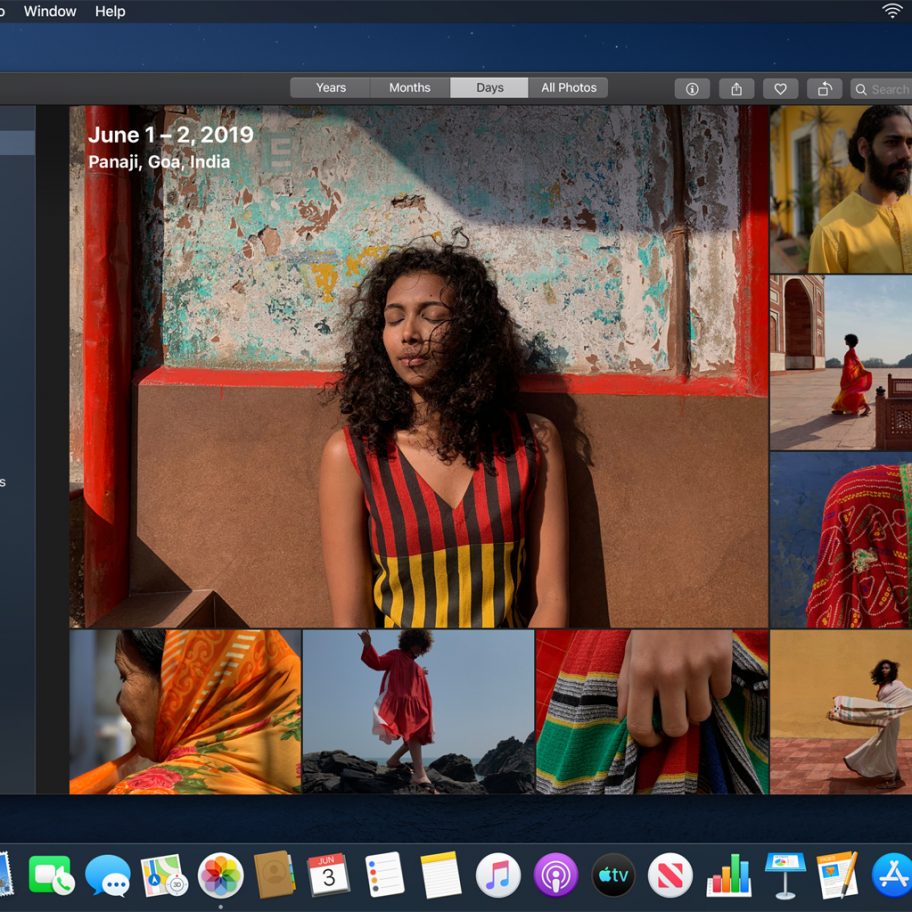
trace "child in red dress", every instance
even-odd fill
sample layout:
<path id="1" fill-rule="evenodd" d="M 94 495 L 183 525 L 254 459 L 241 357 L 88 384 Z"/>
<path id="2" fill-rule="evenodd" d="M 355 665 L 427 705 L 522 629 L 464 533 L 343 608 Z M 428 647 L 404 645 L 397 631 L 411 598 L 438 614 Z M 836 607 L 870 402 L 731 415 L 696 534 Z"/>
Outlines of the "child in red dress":
<path id="1" fill-rule="evenodd" d="M 409 752 L 413 763 L 411 783 L 436 794 L 423 763 L 421 746 L 431 743 L 433 738 L 432 703 L 425 670 L 415 660 L 430 650 L 433 642 L 432 634 L 427 629 L 413 628 L 402 631 L 399 638 L 399 647 L 380 656 L 372 645 L 370 634 L 366 630 L 358 634 L 364 646 L 361 659 L 369 668 L 384 672 L 379 696 L 374 705 L 372 732 L 388 745 L 401 738 L 403 743 L 388 760 L 387 765 L 392 769 L 402 767 L 402 757 Z"/>

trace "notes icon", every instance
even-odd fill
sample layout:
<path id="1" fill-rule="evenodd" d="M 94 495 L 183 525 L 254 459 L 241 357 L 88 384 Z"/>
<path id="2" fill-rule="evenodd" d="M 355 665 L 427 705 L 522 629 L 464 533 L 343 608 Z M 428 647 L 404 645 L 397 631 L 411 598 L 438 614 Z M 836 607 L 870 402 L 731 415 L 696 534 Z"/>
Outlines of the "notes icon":
<path id="1" fill-rule="evenodd" d="M 521 878 L 521 869 L 514 858 L 504 853 L 493 853 L 484 857 L 479 863 L 476 869 L 476 884 L 481 891 L 492 898 L 503 898 L 509 896 L 518 888 Z"/>
<path id="2" fill-rule="evenodd" d="M 456 852 L 449 851 L 441 853 L 420 856 L 427 900 L 462 894 Z"/>

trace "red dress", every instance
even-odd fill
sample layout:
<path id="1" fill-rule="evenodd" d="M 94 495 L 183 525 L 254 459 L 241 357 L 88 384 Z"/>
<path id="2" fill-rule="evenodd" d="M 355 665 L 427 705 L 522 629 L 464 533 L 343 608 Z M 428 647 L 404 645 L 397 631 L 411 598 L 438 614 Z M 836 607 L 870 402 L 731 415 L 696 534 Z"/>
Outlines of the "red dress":
<path id="1" fill-rule="evenodd" d="M 840 412 L 844 414 L 854 414 L 865 408 L 867 404 L 863 393 L 869 390 L 872 384 L 872 374 L 866 370 L 857 355 L 854 348 L 850 348 L 846 354 L 844 360 L 840 384 L 840 391 L 831 408 L 833 412 Z"/>
<path id="2" fill-rule="evenodd" d="M 364 647 L 361 658 L 366 665 L 375 670 L 384 672 L 379 695 L 373 710 L 373 733 L 386 743 L 391 743 L 401 738 L 405 741 L 416 740 L 421 744 L 430 744 L 433 738 L 432 702 L 425 672 L 410 653 L 397 648 L 380 656 L 371 644 Z"/>

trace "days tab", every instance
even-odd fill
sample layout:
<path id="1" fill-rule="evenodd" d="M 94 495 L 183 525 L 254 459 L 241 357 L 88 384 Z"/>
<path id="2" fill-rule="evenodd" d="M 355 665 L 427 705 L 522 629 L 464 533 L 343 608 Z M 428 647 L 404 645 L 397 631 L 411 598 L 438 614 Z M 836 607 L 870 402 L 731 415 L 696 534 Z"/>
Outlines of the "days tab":
<path id="1" fill-rule="evenodd" d="M 594 99 L 606 99 L 608 95 L 608 78 L 601 76 L 596 77 L 562 76 L 549 76 L 547 77 L 532 77 L 530 81 L 530 98 L 535 99 L 577 100 Z"/>
<path id="2" fill-rule="evenodd" d="M 417 77 L 412 75 L 391 77 L 371 77 L 371 97 L 375 99 L 391 99 L 414 100 L 426 98 L 431 99 L 444 99 L 449 98 L 449 79 L 445 77 Z"/>
<path id="3" fill-rule="evenodd" d="M 371 82 L 371 77 L 293 77 L 290 81 L 290 94 L 292 98 L 335 101 L 350 99 L 366 100 L 370 98 Z"/>
<path id="4" fill-rule="evenodd" d="M 484 75 L 476 77 L 450 77 L 450 92 L 452 98 L 483 99 L 516 99 L 529 97 L 529 77 L 495 77 L 488 75 Z"/>

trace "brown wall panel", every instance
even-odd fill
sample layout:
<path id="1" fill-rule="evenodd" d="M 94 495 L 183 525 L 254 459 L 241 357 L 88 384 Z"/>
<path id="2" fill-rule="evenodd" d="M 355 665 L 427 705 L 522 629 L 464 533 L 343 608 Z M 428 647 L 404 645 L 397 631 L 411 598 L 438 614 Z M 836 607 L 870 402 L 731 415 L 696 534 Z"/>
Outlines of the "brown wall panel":
<path id="1" fill-rule="evenodd" d="M 561 432 L 567 458 L 571 513 L 571 621 L 574 626 L 767 626 L 767 403 L 765 399 L 541 394 L 526 397 L 527 409 L 554 419 Z M 329 626 L 330 616 L 320 550 L 317 496 L 319 460 L 324 440 L 341 423 L 335 407 L 322 404 L 318 390 L 148 385 L 137 388 L 131 586 L 133 592 L 210 589 L 251 626 Z"/>

